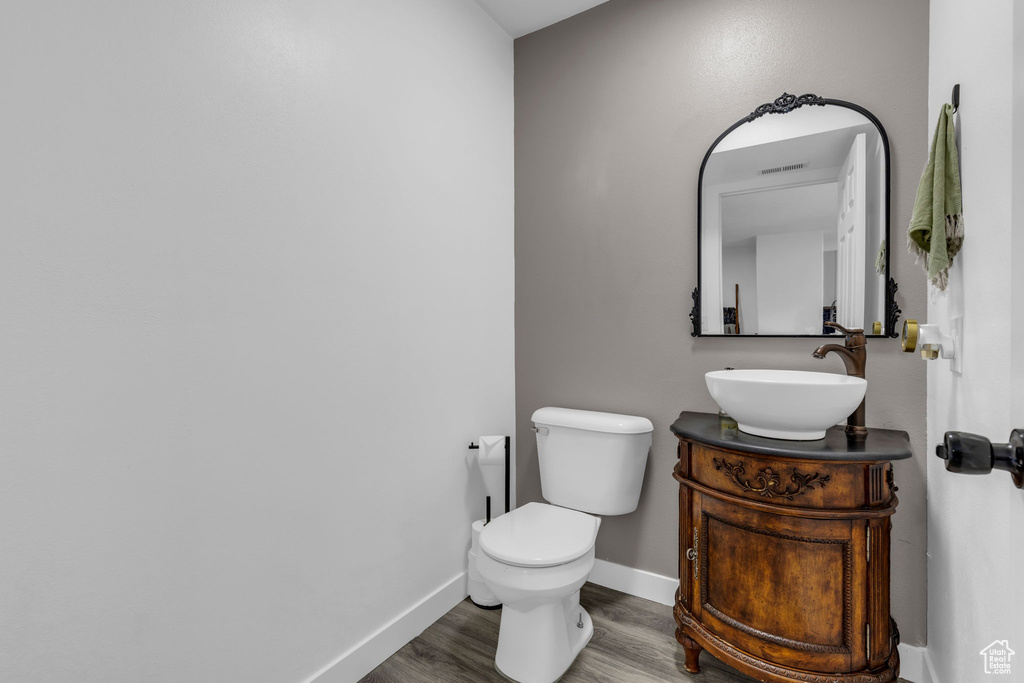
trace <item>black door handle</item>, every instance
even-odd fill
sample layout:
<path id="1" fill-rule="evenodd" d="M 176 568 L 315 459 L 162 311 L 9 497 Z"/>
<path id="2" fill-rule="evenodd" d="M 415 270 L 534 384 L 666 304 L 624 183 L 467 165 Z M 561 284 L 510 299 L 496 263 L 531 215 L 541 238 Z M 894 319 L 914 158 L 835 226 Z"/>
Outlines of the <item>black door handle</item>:
<path id="1" fill-rule="evenodd" d="M 936 455 L 946 461 L 946 470 L 956 473 L 980 475 L 989 473 L 994 469 L 1009 471 L 1017 488 L 1024 488 L 1024 429 L 1014 429 L 1011 434 L 1009 443 L 995 444 L 985 437 L 969 433 L 953 431 L 945 433 L 943 443 L 936 446 Z"/>

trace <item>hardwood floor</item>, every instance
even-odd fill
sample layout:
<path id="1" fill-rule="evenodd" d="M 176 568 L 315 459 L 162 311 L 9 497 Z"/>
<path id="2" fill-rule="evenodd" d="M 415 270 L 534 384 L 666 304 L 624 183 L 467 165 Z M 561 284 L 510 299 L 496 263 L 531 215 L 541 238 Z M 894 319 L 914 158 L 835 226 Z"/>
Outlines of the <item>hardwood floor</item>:
<path id="1" fill-rule="evenodd" d="M 684 651 L 674 638 L 675 626 L 670 607 L 588 583 L 581 592 L 581 603 L 593 618 L 594 636 L 561 680 L 565 683 L 613 683 L 693 681 L 703 683 L 741 683 L 755 680 L 731 669 L 704 652 L 700 659 L 702 674 L 687 674 L 684 669 Z M 477 609 L 467 598 L 420 635 L 362 679 L 361 683 L 504 683 L 508 681 L 494 670 L 494 661 L 501 611 Z"/>

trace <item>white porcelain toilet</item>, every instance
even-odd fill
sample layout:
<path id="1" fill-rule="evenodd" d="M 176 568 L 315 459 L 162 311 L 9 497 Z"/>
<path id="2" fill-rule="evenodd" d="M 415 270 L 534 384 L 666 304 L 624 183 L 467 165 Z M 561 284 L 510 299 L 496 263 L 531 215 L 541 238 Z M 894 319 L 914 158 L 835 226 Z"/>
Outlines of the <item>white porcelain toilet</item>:
<path id="1" fill-rule="evenodd" d="M 579 592 L 594 566 L 596 539 L 601 520 L 593 515 L 620 515 L 636 510 L 652 438 L 653 424 L 644 417 L 550 407 L 537 410 L 532 417 L 536 432 L 543 498 L 554 504 L 530 503 L 492 520 L 481 532 L 477 569 L 485 584 L 503 604 L 495 666 L 502 675 L 520 683 L 553 683 L 566 671 L 594 633 L 590 617 L 579 605 Z"/>

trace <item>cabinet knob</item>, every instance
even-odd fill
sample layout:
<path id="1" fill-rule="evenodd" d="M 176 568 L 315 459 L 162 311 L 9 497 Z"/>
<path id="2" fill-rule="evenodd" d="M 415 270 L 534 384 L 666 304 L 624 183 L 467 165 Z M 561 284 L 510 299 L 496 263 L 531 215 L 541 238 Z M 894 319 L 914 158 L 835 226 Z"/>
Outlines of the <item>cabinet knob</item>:
<path id="1" fill-rule="evenodd" d="M 694 578 L 699 580 L 699 532 L 697 527 L 693 527 L 693 546 L 687 550 L 686 555 L 687 559 L 692 562 L 692 569 Z"/>
<path id="2" fill-rule="evenodd" d="M 1017 488 L 1024 488 L 1024 429 L 1014 429 L 1008 443 L 993 443 L 984 436 L 963 432 L 951 431 L 945 433 L 943 442 L 936 447 L 936 455 L 946 461 L 946 469 L 951 472 L 976 475 L 987 474 L 994 469 L 1009 471 Z"/>

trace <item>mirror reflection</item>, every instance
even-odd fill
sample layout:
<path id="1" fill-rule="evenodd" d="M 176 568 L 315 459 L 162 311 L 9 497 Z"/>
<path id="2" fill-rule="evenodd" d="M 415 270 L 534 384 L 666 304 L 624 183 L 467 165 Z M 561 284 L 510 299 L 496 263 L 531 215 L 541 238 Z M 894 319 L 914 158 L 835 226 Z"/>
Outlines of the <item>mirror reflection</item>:
<path id="1" fill-rule="evenodd" d="M 781 113 L 775 109 L 792 105 L 798 99 L 786 95 L 771 105 L 765 105 L 724 133 L 709 151 L 701 171 L 699 251 L 699 327 L 701 335 L 819 335 L 835 333 L 822 323 L 829 319 L 849 328 L 863 328 L 868 335 L 887 333 L 888 277 L 886 246 L 888 231 L 888 141 L 876 119 L 857 105 L 819 98 Z M 765 106 L 773 109 L 759 116 Z"/>

